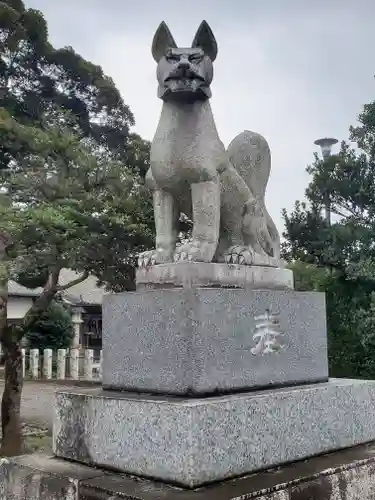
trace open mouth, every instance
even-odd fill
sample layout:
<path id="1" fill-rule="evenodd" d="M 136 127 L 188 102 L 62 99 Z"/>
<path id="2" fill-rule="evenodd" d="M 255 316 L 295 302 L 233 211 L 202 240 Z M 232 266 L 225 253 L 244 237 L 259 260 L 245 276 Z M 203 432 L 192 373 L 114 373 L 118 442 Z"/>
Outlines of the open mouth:
<path id="1" fill-rule="evenodd" d="M 206 81 L 201 76 L 194 74 L 190 74 L 192 75 L 171 75 L 164 79 L 165 83 L 172 81 L 177 82 L 185 83 L 190 82 L 196 80 L 202 82 Z"/>

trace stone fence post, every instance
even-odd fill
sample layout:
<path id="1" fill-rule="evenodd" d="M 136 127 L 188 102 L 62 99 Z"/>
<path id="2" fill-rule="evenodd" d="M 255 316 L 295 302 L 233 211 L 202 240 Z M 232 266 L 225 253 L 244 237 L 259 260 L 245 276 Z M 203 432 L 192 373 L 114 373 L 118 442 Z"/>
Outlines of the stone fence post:
<path id="1" fill-rule="evenodd" d="M 86 349 L 85 351 L 84 364 L 84 376 L 85 380 L 92 380 L 93 376 L 93 363 L 94 353 L 92 349 Z"/>
<path id="2" fill-rule="evenodd" d="M 44 349 L 43 358 L 43 377 L 48 380 L 52 379 L 52 361 L 53 353 L 52 349 Z"/>
<path id="3" fill-rule="evenodd" d="M 26 374 L 26 351 L 23 347 L 21 350 L 22 354 L 22 375 L 23 379 L 25 378 Z"/>
<path id="4" fill-rule="evenodd" d="M 57 379 L 62 380 L 64 380 L 66 376 L 66 349 L 58 349 L 57 354 Z"/>
<path id="5" fill-rule="evenodd" d="M 70 377 L 74 380 L 78 380 L 79 378 L 79 349 L 72 349 L 70 350 L 69 363 Z"/>
<path id="6" fill-rule="evenodd" d="M 30 370 L 30 374 L 31 378 L 36 379 L 40 378 L 39 377 L 39 350 L 37 349 L 31 349 L 30 352 L 29 358 Z"/>

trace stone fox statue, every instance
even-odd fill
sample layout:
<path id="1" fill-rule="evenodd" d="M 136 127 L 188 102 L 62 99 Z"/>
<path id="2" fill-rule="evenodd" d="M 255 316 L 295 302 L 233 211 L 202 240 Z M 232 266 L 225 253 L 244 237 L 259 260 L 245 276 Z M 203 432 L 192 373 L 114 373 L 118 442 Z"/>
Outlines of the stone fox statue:
<path id="1" fill-rule="evenodd" d="M 246 131 L 236 137 L 226 150 L 218 135 L 209 101 L 211 94 L 210 85 L 213 78 L 213 63 L 217 54 L 217 43 L 209 26 L 204 20 L 197 31 L 191 48 L 178 48 L 166 24 L 162 22 L 155 34 L 152 46 L 152 54 L 157 63 L 158 95 L 163 101 L 161 116 L 151 147 L 150 168 L 146 177 L 146 182 L 153 192 L 153 201 L 156 230 L 156 249 L 139 255 L 139 266 L 145 266 L 175 261 L 210 262 L 225 262 L 252 265 L 280 266 L 280 244 L 278 232 L 265 207 L 264 199 L 266 186 L 270 172 L 270 151 L 266 140 L 258 134 Z M 180 213 L 184 213 L 193 220 L 192 240 L 176 248 Z"/>

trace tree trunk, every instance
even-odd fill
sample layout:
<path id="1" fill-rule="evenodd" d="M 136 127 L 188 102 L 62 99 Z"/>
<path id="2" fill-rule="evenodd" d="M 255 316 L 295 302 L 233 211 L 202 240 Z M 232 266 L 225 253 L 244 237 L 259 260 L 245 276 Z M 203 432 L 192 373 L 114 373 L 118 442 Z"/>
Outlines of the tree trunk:
<path id="1" fill-rule="evenodd" d="M 1 406 L 2 430 L 2 440 L 0 454 L 4 456 L 12 456 L 21 454 L 22 448 L 22 442 L 20 416 L 20 411 L 21 395 L 23 383 L 22 376 L 22 353 L 19 341 L 15 334 L 16 333 L 8 324 L 7 312 L 8 296 L 9 269 L 6 254 L 6 248 L 9 243 L 9 239 L 6 234 L 0 232 L 0 339 L 4 351 L 5 365 L 5 384 Z"/>
<path id="2" fill-rule="evenodd" d="M 19 330 L 19 339 L 20 339 L 31 330 L 35 323 L 39 318 L 41 314 L 48 308 L 52 301 L 58 290 L 58 284 L 59 276 L 61 268 L 57 267 L 49 273 L 48 280 L 40 296 L 35 300 L 30 308 L 25 315 L 22 321 L 22 324 Z"/>
<path id="3" fill-rule="evenodd" d="M 1 404 L 2 420 L 2 435 L 1 456 L 15 456 L 22 454 L 22 438 L 20 413 L 21 397 L 23 385 L 22 362 L 22 351 L 19 342 L 10 341 L 4 348 L 5 360 L 5 385 Z"/>
<path id="4" fill-rule="evenodd" d="M 2 443 L 0 452 L 1 456 L 14 456 L 22 454 L 22 440 L 20 411 L 23 383 L 21 339 L 33 326 L 40 315 L 50 304 L 57 292 L 67 289 L 87 278 L 87 273 L 67 284 L 59 287 L 58 282 L 60 271 L 59 266 L 52 270 L 42 293 L 27 312 L 20 326 L 12 327 L 8 325 L 7 317 L 8 283 L 9 278 L 5 264 L 1 254 L 1 237 L 0 239 L 0 340 L 3 346 L 5 361 L 5 386 L 1 403 L 2 433 Z"/>

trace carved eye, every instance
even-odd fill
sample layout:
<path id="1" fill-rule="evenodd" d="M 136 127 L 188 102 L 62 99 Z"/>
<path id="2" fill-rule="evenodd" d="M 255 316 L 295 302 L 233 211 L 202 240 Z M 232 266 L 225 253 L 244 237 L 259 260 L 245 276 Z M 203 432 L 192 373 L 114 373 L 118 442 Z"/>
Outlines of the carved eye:
<path id="1" fill-rule="evenodd" d="M 175 54 L 169 53 L 167 53 L 166 56 L 166 58 L 169 62 L 174 63 L 179 61 L 180 60 L 180 56 Z"/>
<path id="2" fill-rule="evenodd" d="M 202 60 L 203 56 L 199 54 L 193 54 L 189 56 L 189 61 L 194 63 L 198 63 Z"/>

